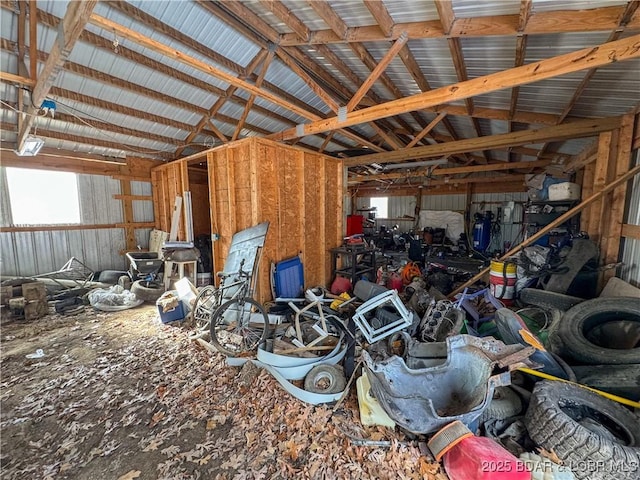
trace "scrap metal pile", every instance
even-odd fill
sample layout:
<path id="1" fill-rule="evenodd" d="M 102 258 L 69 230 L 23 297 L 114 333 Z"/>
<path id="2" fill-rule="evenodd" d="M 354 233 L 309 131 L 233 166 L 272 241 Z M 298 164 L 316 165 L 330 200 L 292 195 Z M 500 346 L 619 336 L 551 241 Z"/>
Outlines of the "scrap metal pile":
<path id="1" fill-rule="evenodd" d="M 449 299 L 428 283 L 433 271 L 408 264 L 391 288 L 362 279 L 354 285 L 342 278 L 330 287 L 310 287 L 298 298 L 276 298 L 275 303 L 263 307 L 250 297 L 250 277 L 241 264 L 237 272 L 220 273 L 221 287 L 204 287 L 195 301 L 194 316 L 198 329 L 192 337 L 208 348 L 226 353 L 229 366 L 252 362 L 270 372 L 285 390 L 302 401 L 313 404 L 342 402 L 355 382 L 362 424 L 398 428 L 412 438 L 425 436 L 437 438 L 431 450 L 452 478 L 499 478 L 500 466 L 529 474 L 518 478 L 544 478 L 533 475 L 540 468 L 556 474 L 553 478 L 636 479 L 640 473 L 640 419 L 629 407 L 640 408 L 638 381 L 640 315 L 637 298 L 597 299 L 582 301 L 565 312 L 533 296 L 532 305 L 518 311 L 506 307 L 486 289 L 465 292 Z M 453 460 L 458 441 L 477 441 L 476 433 L 491 440 L 485 470 L 490 476 L 453 473 L 463 460 Z M 587 389 L 577 383 L 575 371 L 582 371 L 580 381 L 599 385 L 588 370 L 618 368 L 620 377 L 635 375 L 635 382 L 620 382 L 623 392 L 602 383 L 603 390 Z M 598 339 L 610 337 L 623 326 L 626 337 L 610 341 L 618 344 L 596 345 Z M 243 291 L 240 296 L 225 293 L 225 283 Z M 541 451 L 564 467 L 535 454 Z M 596 455 L 590 445 L 599 445 Z M 252 266 L 257 257 L 251 253 Z"/>

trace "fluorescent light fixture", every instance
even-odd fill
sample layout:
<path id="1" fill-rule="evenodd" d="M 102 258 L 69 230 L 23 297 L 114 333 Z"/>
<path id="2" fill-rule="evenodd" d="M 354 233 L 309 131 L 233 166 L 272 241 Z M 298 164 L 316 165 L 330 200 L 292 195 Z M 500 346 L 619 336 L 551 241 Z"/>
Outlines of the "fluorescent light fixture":
<path id="1" fill-rule="evenodd" d="M 19 150 L 15 150 L 16 154 L 20 156 L 33 156 L 37 155 L 46 142 L 43 139 L 30 135 L 25 139 L 23 147 Z"/>
<path id="2" fill-rule="evenodd" d="M 394 163 L 385 164 L 383 170 L 387 170 L 407 168 L 411 168 L 427 166 L 433 166 L 445 164 L 449 161 L 445 158 L 440 159 L 416 162 Z"/>

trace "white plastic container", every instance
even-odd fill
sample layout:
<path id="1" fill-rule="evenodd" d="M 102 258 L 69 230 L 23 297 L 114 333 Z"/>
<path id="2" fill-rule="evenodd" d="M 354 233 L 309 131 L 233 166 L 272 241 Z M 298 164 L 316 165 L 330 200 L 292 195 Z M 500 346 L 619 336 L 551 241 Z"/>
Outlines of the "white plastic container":
<path id="1" fill-rule="evenodd" d="M 580 186 L 577 184 L 569 182 L 562 182 L 564 183 L 553 184 L 548 187 L 548 193 L 549 201 L 580 200 Z"/>
<path id="2" fill-rule="evenodd" d="M 383 409 L 377 400 L 370 393 L 370 383 L 365 372 L 356 381 L 357 394 L 359 406 L 361 423 L 366 426 L 375 425 L 385 426 L 391 428 L 395 428 L 395 423 Z"/>

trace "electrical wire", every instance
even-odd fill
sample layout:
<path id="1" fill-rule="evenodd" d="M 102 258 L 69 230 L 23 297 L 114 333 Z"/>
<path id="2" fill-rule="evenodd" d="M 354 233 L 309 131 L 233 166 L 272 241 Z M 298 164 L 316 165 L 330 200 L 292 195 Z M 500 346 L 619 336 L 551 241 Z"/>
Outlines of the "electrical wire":
<path id="1" fill-rule="evenodd" d="M 87 126 L 97 131 L 104 136 L 119 142 L 122 140 L 115 136 L 111 135 L 97 127 L 93 125 L 71 111 L 73 110 L 93 118 L 93 119 L 107 123 L 113 124 L 87 112 L 84 112 L 78 109 L 57 100 L 56 99 L 56 104 L 65 107 L 67 113 L 75 118 Z M 142 154 L 165 153 L 174 152 L 173 148 L 162 149 L 158 150 L 146 150 L 148 151 L 139 150 L 132 146 L 122 149 L 123 150 Z M 29 112 L 19 110 L 10 104 L 0 99 L 0 103 L 18 114 L 22 114 L 37 117 L 42 117 L 42 115 L 29 113 Z M 212 142 L 211 144 L 195 142 L 191 142 L 182 146 L 182 147 L 193 146 L 203 146 L 211 148 L 216 144 Z M 34 108 L 38 108 L 33 105 Z"/>

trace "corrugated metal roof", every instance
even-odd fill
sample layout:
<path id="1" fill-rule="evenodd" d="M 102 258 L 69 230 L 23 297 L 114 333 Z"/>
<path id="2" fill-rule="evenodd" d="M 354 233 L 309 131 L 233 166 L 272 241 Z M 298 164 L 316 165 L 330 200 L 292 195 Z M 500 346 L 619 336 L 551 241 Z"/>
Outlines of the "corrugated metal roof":
<path id="1" fill-rule="evenodd" d="M 453 3 L 453 10 L 456 17 L 465 18 L 470 18 L 489 15 L 509 15 L 518 14 L 520 9 L 521 0 L 484 0 L 480 1 L 476 0 L 455 0 Z"/>
<path id="2" fill-rule="evenodd" d="M 202 113 L 171 104 L 172 98 L 202 109 L 210 109 L 218 97 L 210 89 L 226 89 L 229 84 L 211 75 L 89 24 L 86 29 L 110 41 L 117 39 L 121 48 L 142 54 L 160 67 L 165 66 L 209 85 L 208 89 L 157 71 L 119 55 L 111 48 L 99 48 L 80 40 L 71 52 L 70 61 L 124 80 L 144 90 L 159 92 L 167 97 L 163 100 L 123 89 L 63 70 L 54 85 L 85 95 L 194 126 L 202 120 Z M 135 0 L 130 3 L 138 9 L 190 37 L 237 64 L 234 74 L 251 62 L 261 48 L 195 2 Z M 593 117 L 620 115 L 636 104 L 639 96 L 640 61 L 629 61 L 599 68 L 571 111 L 570 116 Z M 481 36 L 460 39 L 468 77 L 474 78 L 514 67 L 516 36 Z M 519 111 L 558 113 L 563 111 L 587 71 L 521 86 L 517 106 Z M 446 37 L 409 40 L 408 46 L 432 89 L 452 85 L 458 82 Z M 611 32 L 528 35 L 525 64 L 605 42 Z M 185 139 L 189 132 L 151 121 L 64 99 L 57 100 L 74 108 L 74 113 L 86 119 L 96 116 L 106 122 L 172 138 Z M 332 112 L 307 84 L 276 58 L 269 67 L 265 79 L 301 102 L 330 116 Z M 161 43 L 223 70 L 231 72 L 200 53 L 165 34 L 129 17 L 107 2 L 99 2 L 95 12 Z M 452 6 L 457 18 L 519 14 L 520 0 L 454 0 Z M 394 21 L 399 23 L 439 20 L 433 1 L 385 0 L 384 5 Z M 308 120 L 258 97 L 254 104 L 289 119 L 290 123 L 253 110 L 247 122 L 268 131 L 278 131 Z M 348 27 L 375 25 L 376 21 L 362 1 L 331 0 L 327 3 Z M 533 0 L 532 14 L 557 10 L 574 10 L 627 5 L 623 0 L 593 0 L 587 1 Z M 420 92 L 419 88 L 401 60 L 396 56 L 384 72 L 405 97 Z M 282 3 L 312 31 L 330 29 L 307 2 L 286 0 Z M 328 45 L 363 82 L 370 74 L 370 70 L 347 44 Z M 475 107 L 508 110 L 511 98 L 511 88 L 474 97 Z M 258 0 L 249 0 L 243 3 L 279 34 L 293 31 Z M 300 48 L 353 93 L 357 88 L 338 69 L 321 56 L 312 44 Z M 0 12 L 0 36 L 13 42 L 17 41 L 17 15 L 3 8 Z M 160 150 L 175 147 L 157 141 L 130 135 L 112 134 L 114 141 Z M 82 125 L 64 125 L 57 120 L 50 122 L 51 129 L 101 138 L 92 128 Z M 64 17 L 69 1 L 40 0 L 37 7 L 60 18 Z M 38 29 L 38 49 L 49 52 L 58 30 L 40 25 Z M 469 118 L 449 116 L 450 121 L 461 137 L 476 136 Z M 375 60 L 379 61 L 392 45 L 389 40 L 363 43 Z M 3 71 L 17 73 L 16 52 L 1 51 L 0 65 Z M 479 119 L 483 135 L 504 132 L 506 123 Z M 244 106 L 227 101 L 219 112 L 237 120 L 244 110 Z M 391 100 L 394 96 L 379 79 L 371 89 L 382 99 Z M 16 89 L 3 82 L 0 91 L 3 100 L 16 103 Z M 368 124 L 352 127 L 362 135 L 371 138 L 377 134 Z M 215 121 L 226 136 L 232 134 L 236 126 Z M 409 114 L 401 117 L 417 131 L 422 127 Z M 2 121 L 15 123 L 15 118 L 3 108 Z M 66 145 L 70 143 L 47 139 L 47 145 Z M 246 100 L 250 94 L 239 89 L 235 95 Z M 450 135 L 441 123 L 434 132 Z M 115 148 L 109 153 L 122 155 L 122 149 Z M 353 141 L 337 135 L 340 140 L 350 145 Z M 242 134 L 255 135 L 246 126 Z M 580 146 L 577 142 L 566 147 L 572 150 Z M 331 142 L 328 150 L 342 148 Z M 317 136 L 308 143 L 323 143 Z M 387 119 L 393 125 L 398 125 L 397 119 Z M 3 131 L 3 139 L 14 135 Z M 465 101 L 455 101 L 454 105 L 464 105 Z M 82 151 L 90 147 L 75 146 Z"/>

